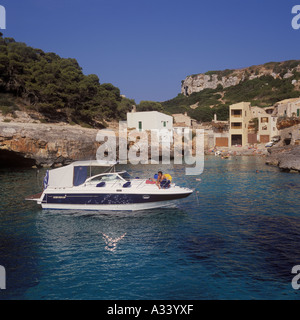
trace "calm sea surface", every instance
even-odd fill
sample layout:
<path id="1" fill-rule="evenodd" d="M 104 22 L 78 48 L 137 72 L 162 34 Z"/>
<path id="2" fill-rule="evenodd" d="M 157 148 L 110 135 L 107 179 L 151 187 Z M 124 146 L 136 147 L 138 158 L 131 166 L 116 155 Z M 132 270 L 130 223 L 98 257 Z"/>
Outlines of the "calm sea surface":
<path id="1" fill-rule="evenodd" d="M 0 290 L 0 299 L 197 299 L 300 299 L 300 292 L 291 288 L 292 266 L 300 264 L 300 175 L 280 172 L 275 168 L 266 166 L 263 159 L 252 157 L 240 157 L 224 160 L 214 157 L 206 157 L 204 173 L 200 177 L 202 181 L 197 181 L 198 177 L 184 176 L 184 166 L 127 166 L 128 171 L 139 177 L 148 177 L 160 169 L 171 174 L 174 182 L 184 186 L 196 188 L 199 193 L 181 201 L 176 208 L 161 209 L 125 214 L 105 214 L 59 211 L 42 211 L 35 203 L 23 201 L 26 196 L 40 192 L 45 170 L 0 168 L 0 265 L 5 266 L 7 290 Z"/>

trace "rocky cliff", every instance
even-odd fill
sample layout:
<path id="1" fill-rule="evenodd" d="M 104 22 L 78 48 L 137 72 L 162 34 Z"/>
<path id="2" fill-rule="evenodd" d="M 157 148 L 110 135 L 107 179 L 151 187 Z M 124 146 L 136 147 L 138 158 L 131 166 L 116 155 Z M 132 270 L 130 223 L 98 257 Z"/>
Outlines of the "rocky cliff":
<path id="1" fill-rule="evenodd" d="M 96 151 L 100 144 L 96 142 L 96 138 L 98 130 L 92 129 L 87 129 L 65 125 L 51 125 L 27 123 L 8 123 L 0 122 L 0 165 L 27 165 L 48 166 L 63 165 L 71 162 L 75 160 L 82 160 L 95 159 L 96 155 Z"/>
<path id="2" fill-rule="evenodd" d="M 181 88 L 181 93 L 187 96 L 195 92 L 199 92 L 205 89 L 215 89 L 219 86 L 226 88 L 237 85 L 244 80 L 251 80 L 265 76 L 272 76 L 275 80 L 276 78 L 285 79 L 293 77 L 296 72 L 300 72 L 300 61 L 287 61 L 283 62 L 271 62 L 263 65 L 253 66 L 246 68 L 233 70 L 215 71 L 211 71 L 201 74 L 188 75 L 185 80 L 182 81 Z M 299 87 L 300 83 L 297 78 L 293 80 L 293 85 Z"/>

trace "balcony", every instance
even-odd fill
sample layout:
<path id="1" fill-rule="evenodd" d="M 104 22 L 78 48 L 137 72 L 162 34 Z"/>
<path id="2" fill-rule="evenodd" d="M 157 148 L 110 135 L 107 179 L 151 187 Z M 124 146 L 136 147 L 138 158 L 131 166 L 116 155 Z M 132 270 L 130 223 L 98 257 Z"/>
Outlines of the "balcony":
<path id="1" fill-rule="evenodd" d="M 231 114 L 231 117 L 234 118 L 240 118 L 243 116 L 240 114 Z"/>
<path id="2" fill-rule="evenodd" d="M 230 128 L 234 130 L 239 130 L 243 129 L 242 123 L 236 123 L 232 122 Z"/>

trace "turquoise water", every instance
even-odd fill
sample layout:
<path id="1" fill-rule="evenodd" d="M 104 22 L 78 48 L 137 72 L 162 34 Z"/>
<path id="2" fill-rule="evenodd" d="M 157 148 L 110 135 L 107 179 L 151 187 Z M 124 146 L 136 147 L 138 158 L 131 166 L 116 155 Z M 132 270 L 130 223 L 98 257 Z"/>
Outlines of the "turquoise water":
<path id="1" fill-rule="evenodd" d="M 64 211 L 42 211 L 35 203 L 22 201 L 26 196 L 40 191 L 45 170 L 23 169 L 0 169 L 0 264 L 7 269 L 6 290 L 0 290 L 0 299 L 197 299 L 299 299 L 300 293 L 291 287 L 292 266 L 300 264 L 300 175 L 280 172 L 275 168 L 266 166 L 263 159 L 252 157 L 240 157 L 224 160 L 214 157 L 206 157 L 205 170 L 200 177 L 202 181 L 184 175 L 184 167 L 178 165 L 160 166 L 165 172 L 169 172 L 174 178 L 174 182 L 185 186 L 197 188 L 199 193 L 181 201 L 176 208 L 160 209 L 128 214 L 119 213 L 115 215 Z M 147 177 L 158 170 L 157 166 L 128 166 L 128 170 L 141 177 Z"/>

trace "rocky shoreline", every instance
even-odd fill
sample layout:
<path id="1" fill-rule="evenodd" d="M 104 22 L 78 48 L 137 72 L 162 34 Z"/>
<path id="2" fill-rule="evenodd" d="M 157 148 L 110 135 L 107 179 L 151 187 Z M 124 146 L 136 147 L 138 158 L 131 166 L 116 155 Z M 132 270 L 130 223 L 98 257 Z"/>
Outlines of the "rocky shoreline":
<path id="1" fill-rule="evenodd" d="M 87 160 L 95 160 L 99 148 L 104 141 L 96 141 L 100 130 L 83 128 L 77 125 L 73 126 L 62 123 L 56 124 L 27 123 L 17 122 L 0 122 L 0 166 L 26 166 L 49 167 L 55 167 L 69 164 L 74 161 Z M 148 139 L 148 154 L 146 151 L 146 160 L 151 158 L 151 143 L 158 149 L 157 152 L 160 157 L 165 154 L 164 149 L 157 141 L 151 141 L 151 134 L 147 131 Z M 139 140 L 134 134 L 125 141 L 128 151 L 131 147 L 134 152 L 139 153 L 139 148 L 134 141 Z M 116 139 L 116 155 L 118 156 L 120 142 L 125 138 L 119 136 L 118 128 L 112 127 L 108 129 L 114 132 Z M 170 158 L 174 157 L 174 149 L 172 144 Z"/>
<path id="2" fill-rule="evenodd" d="M 95 159 L 96 151 L 100 144 L 96 142 L 96 138 L 98 130 L 92 129 L 87 129 L 75 126 L 54 124 L 16 123 L 8 123 L 0 122 L 0 163 L 8 165 L 41 166 L 50 167 L 67 164 L 75 160 Z"/>
<path id="3" fill-rule="evenodd" d="M 268 154 L 268 150 L 263 146 L 258 146 L 260 147 L 230 147 L 232 148 L 224 147 L 220 147 L 212 149 L 206 150 L 205 153 L 207 155 L 215 155 L 216 152 L 218 152 L 220 156 L 265 156 Z"/>
<path id="4" fill-rule="evenodd" d="M 269 148 L 268 151 L 269 153 L 266 159 L 266 164 L 269 165 L 278 166 L 280 170 L 288 172 L 294 171 L 300 173 L 300 146 L 288 145 L 290 146 L 275 147 Z"/>
<path id="5" fill-rule="evenodd" d="M 0 165 L 11 165 L 48 167 L 54 167 L 68 164 L 74 161 L 83 160 L 95 159 L 97 151 L 101 143 L 96 140 L 99 130 L 83 128 L 79 126 L 73 126 L 65 124 L 48 124 L 28 123 L 12 122 L 8 123 L 0 121 Z M 293 171 L 300 172 L 300 145 L 294 145 L 282 146 L 280 144 L 267 149 L 261 146 L 256 148 L 241 147 L 223 148 L 218 148 L 218 150 L 205 150 L 205 155 L 214 155 L 216 151 L 220 151 L 220 155 L 239 156 L 261 156 L 266 158 L 266 164 L 276 166 L 283 171 Z M 193 140 L 193 148 L 196 144 Z M 117 140 L 117 149 L 118 147 L 118 138 Z M 159 152 L 161 155 L 161 147 Z M 132 147 L 129 144 L 128 148 Z"/>
<path id="6" fill-rule="evenodd" d="M 281 139 L 276 145 L 268 149 L 268 155 L 266 158 L 266 164 L 269 165 L 277 166 L 280 170 L 288 172 L 300 172 L 300 124 L 290 126 L 291 123 L 287 123 L 289 125 L 285 128 L 286 121 L 282 121 L 281 124 L 284 128 L 281 128 L 280 135 Z"/>

